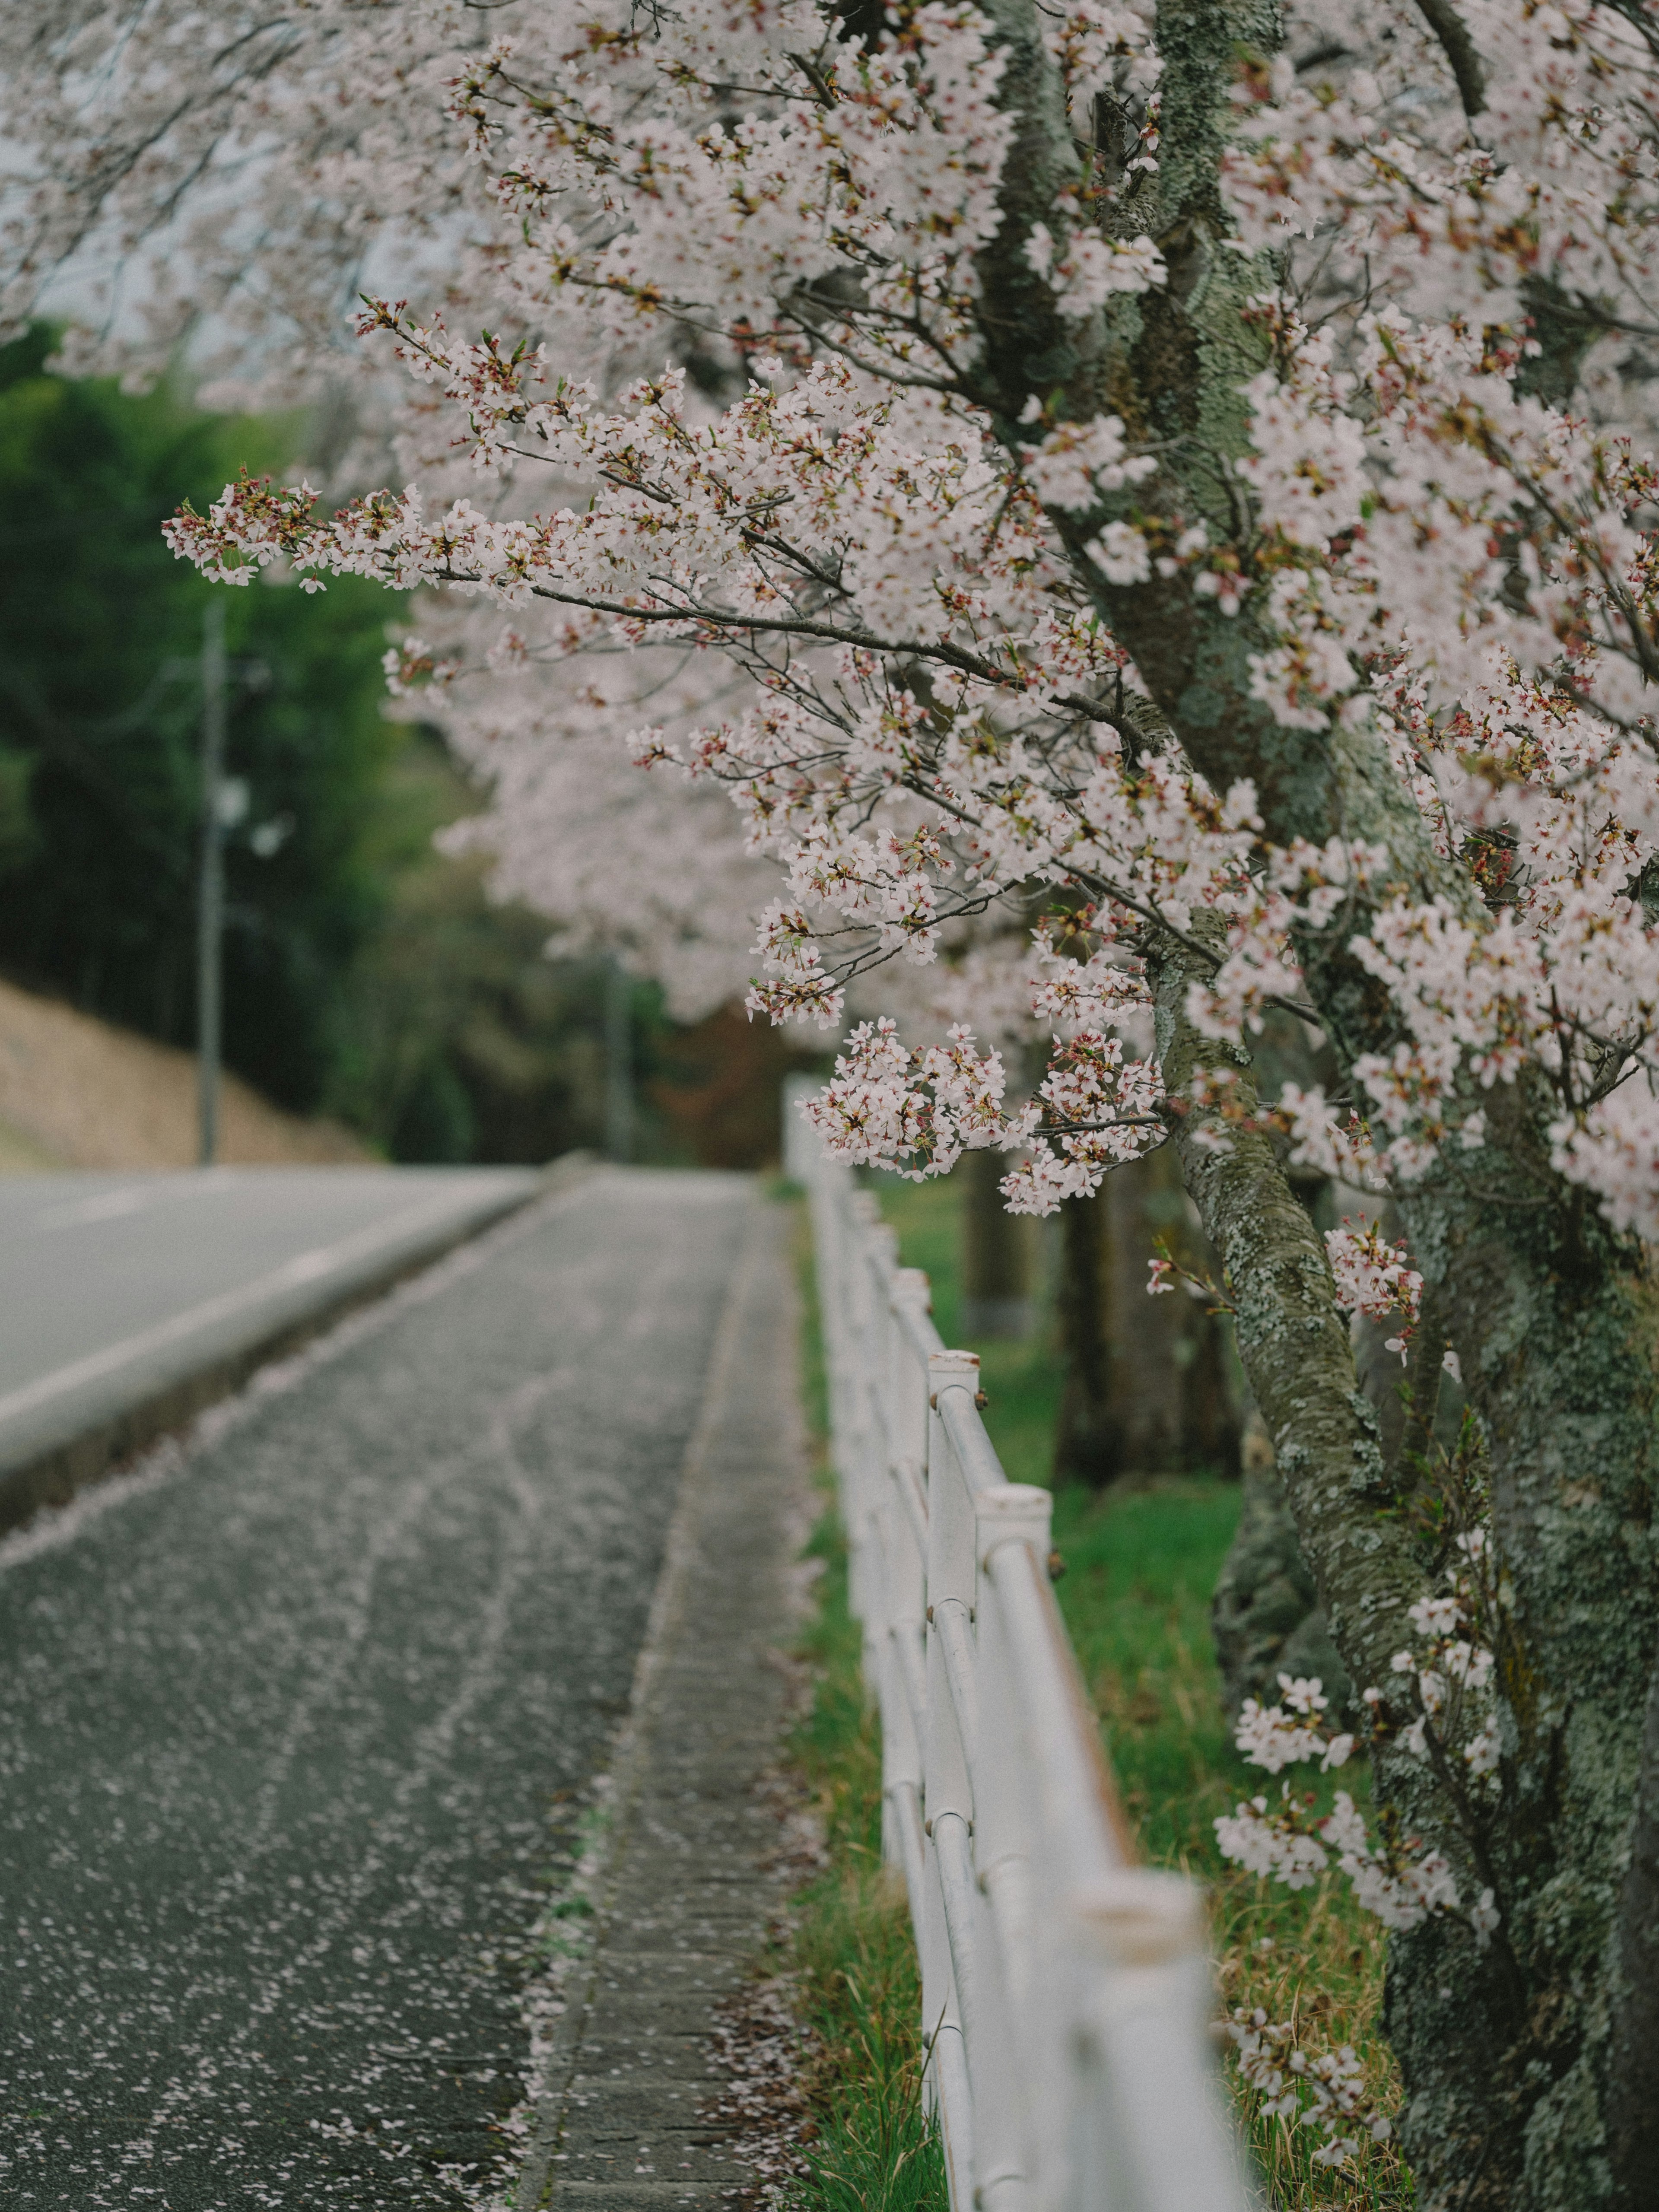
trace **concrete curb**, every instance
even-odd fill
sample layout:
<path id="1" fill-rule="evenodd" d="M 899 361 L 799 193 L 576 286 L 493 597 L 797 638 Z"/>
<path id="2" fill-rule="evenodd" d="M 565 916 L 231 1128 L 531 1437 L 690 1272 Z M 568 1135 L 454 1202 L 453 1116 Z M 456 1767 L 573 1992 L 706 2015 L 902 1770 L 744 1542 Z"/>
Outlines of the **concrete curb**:
<path id="1" fill-rule="evenodd" d="M 185 1344 L 180 1371 L 140 1389 L 130 1402 L 50 1443 L 24 1447 L 21 1455 L 0 1465 L 0 1534 L 17 1527 L 43 1510 L 64 1505 L 82 1489 L 111 1477 L 165 1437 L 187 1427 L 205 1409 L 238 1391 L 258 1369 L 295 1352 L 334 1325 L 500 1222 L 588 1174 L 595 1164 L 585 1155 L 571 1155 L 517 1191 L 504 1191 L 466 1212 L 434 1222 L 428 1235 L 416 1231 L 384 1255 L 368 1255 L 362 1266 L 317 1281 L 315 1303 L 273 1318 L 270 1314 L 252 1313 L 245 1335 L 192 1358 Z"/>

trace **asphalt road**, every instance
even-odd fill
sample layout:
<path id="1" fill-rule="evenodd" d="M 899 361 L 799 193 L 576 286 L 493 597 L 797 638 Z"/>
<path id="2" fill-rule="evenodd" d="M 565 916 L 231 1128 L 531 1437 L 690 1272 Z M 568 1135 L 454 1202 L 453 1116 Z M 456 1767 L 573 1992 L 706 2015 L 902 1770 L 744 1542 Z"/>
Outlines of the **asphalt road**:
<path id="1" fill-rule="evenodd" d="M 684 1453 L 750 1194 L 738 1178 L 600 1170 L 495 1230 L 212 1417 L 209 1437 L 0 1545 L 0 2203 L 91 2212 L 458 2207 L 479 2202 L 501 2152 L 496 2124 L 520 2100 L 527 2048 L 520 2000 L 528 1934 L 626 1701 Z"/>
<path id="2" fill-rule="evenodd" d="M 0 1178 L 0 1473 L 68 1441 L 172 1382 L 267 1336 L 525 1200 L 539 1185 L 532 1170 L 249 1169 L 131 1174 L 86 1173 Z"/>

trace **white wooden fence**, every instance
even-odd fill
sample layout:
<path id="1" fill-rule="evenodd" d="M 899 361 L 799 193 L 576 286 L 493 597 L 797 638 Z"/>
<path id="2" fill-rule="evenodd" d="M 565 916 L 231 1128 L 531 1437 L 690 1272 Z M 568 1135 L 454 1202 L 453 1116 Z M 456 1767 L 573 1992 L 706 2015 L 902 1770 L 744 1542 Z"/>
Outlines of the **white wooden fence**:
<path id="1" fill-rule="evenodd" d="M 846 1168 L 829 1160 L 789 1101 L 787 1164 L 811 1194 L 836 1463 L 850 1552 L 851 1598 L 883 1726 L 884 1850 L 903 1871 L 921 1966 L 927 2091 L 941 2129 L 954 2212 L 1243 2212 L 1251 2201 L 1226 2112 L 1210 2028 L 1212 1997 L 1201 1893 L 1182 1875 L 1136 1864 L 1050 1582 L 1049 1492 L 1006 1480 L 976 1406 L 977 1358 L 945 1347 L 930 1318 L 927 1275 L 896 1265 L 896 1238 Z"/>

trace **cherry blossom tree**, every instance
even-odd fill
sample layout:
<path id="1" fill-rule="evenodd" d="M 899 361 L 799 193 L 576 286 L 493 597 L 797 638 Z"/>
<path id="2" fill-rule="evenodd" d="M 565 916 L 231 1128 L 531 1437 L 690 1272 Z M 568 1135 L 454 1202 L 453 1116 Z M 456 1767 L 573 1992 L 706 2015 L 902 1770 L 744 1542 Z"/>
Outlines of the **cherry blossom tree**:
<path id="1" fill-rule="evenodd" d="M 279 23 L 63 0 L 9 39 L 14 131 L 42 150 L 10 193 L 16 302 L 103 228 L 122 266 L 166 244 L 173 283 L 316 375 L 341 291 L 358 286 L 366 376 L 410 376 L 404 483 L 328 512 L 307 486 L 241 482 L 172 535 L 207 575 L 239 586 L 276 562 L 312 589 L 343 573 L 463 597 L 505 634 L 539 607 L 550 685 L 622 646 L 706 664 L 702 700 L 640 714 L 630 756 L 735 799 L 750 845 L 785 873 L 761 921 L 757 1012 L 835 1026 L 853 989 L 933 962 L 950 930 L 987 930 L 1053 1044 L 1036 1097 L 1022 1104 L 969 1024 L 915 1051 L 890 1020 L 857 1027 L 814 1118 L 846 1157 L 937 1174 L 971 1148 L 1006 1153 L 1010 1203 L 1042 1212 L 1155 1146 L 1172 1146 L 1211 1243 L 1307 1560 L 1362 1709 L 1380 1812 L 1373 1835 L 1345 1799 L 1316 1833 L 1266 1797 L 1229 1819 L 1223 1848 L 1291 1877 L 1334 1859 L 1393 1929 L 1387 2022 L 1407 2081 L 1403 2141 L 1428 2207 L 1639 2206 L 1659 2156 L 1659 1731 L 1650 1244 L 1659 1234 L 1659 774 L 1653 721 L 1659 648 L 1649 379 L 1659 192 L 1659 13 L 1645 0 L 1171 0 L 1152 14 L 1097 0 L 827 8 L 809 0 L 557 1 L 484 10 L 325 1 Z M 1341 1765 L 1357 1747 L 1314 1724 L 1322 1691 L 1289 1677 L 1284 1706 L 1245 1715 L 1258 1763 Z M 1286 1176 L 1310 1165 L 1391 1197 L 1401 1239 L 1358 1223 L 1320 1236 Z M 1388 1322 L 1411 1409 L 1393 1452 L 1356 1376 L 1349 1316 Z M 1259 1081 L 1256 1046 L 1274 1009 L 1317 1030 L 1334 1073 L 1326 1085 Z M 1433 1396 L 1449 1358 L 1471 1408 L 1455 1451 L 1433 1442 Z M 261 179 L 241 234 L 222 215 L 240 173 Z M 374 267 L 403 253 L 416 276 L 378 297 Z M 1255 2022 L 1247 2063 L 1271 2075 L 1276 2042 Z M 151 349 L 179 325 L 157 284 Z M 1335 2060 L 1329 2112 L 1360 2110 Z"/>
<path id="2" fill-rule="evenodd" d="M 390 656 L 394 686 L 404 691 L 417 678 L 410 706 L 441 727 L 453 751 L 489 793 L 489 805 L 441 833 L 445 848 L 489 854 L 495 891 L 546 915 L 556 926 L 549 950 L 572 957 L 607 951 L 662 985 L 665 1009 L 673 1019 L 694 1023 L 744 997 L 752 969 L 753 917 L 775 888 L 775 866 L 745 848 L 739 822 L 723 791 L 640 773 L 623 741 L 642 708 L 687 716 L 719 703 L 731 675 L 717 660 L 673 648 L 616 655 L 586 671 L 578 684 L 556 667 L 549 683 L 522 631 L 514 631 L 487 680 L 449 686 L 417 679 L 446 664 L 428 641 L 411 637 Z M 477 642 L 476 617 L 458 629 L 458 651 Z"/>

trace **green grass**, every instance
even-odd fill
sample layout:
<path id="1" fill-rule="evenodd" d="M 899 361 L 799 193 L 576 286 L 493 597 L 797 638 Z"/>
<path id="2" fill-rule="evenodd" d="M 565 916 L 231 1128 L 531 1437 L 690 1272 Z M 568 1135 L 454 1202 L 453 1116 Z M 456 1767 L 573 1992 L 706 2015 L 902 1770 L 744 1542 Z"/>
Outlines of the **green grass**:
<path id="1" fill-rule="evenodd" d="M 1208 1624 L 1208 1600 L 1237 1517 L 1236 1487 L 1198 1477 L 1098 1498 L 1073 1488 L 1056 1497 L 1055 1540 L 1067 1569 L 1057 1591 L 1126 1807 L 1146 1858 L 1189 1872 L 1208 1887 L 1219 1990 L 1225 2008 L 1261 2008 L 1273 2022 L 1292 2021 L 1308 2052 L 1352 2045 L 1389 2105 L 1397 2093 L 1392 2059 L 1377 2031 L 1385 1950 L 1381 1924 L 1357 1910 L 1343 1879 L 1332 1874 L 1296 1894 L 1225 1864 L 1214 1846 L 1213 1818 L 1277 1784 L 1237 1759 L 1221 1702 Z M 1413 2201 L 1393 2147 L 1366 2147 L 1352 2176 L 1312 2166 L 1320 2138 L 1278 2118 L 1265 2121 L 1236 2075 L 1234 2087 L 1276 2207 L 1338 2206 L 1397 2212 Z M 1363 1808 L 1369 1802 L 1363 1768 L 1351 1767 L 1324 1786 L 1328 1802 L 1340 1778 Z"/>
<path id="2" fill-rule="evenodd" d="M 817 1618 L 803 1648 L 816 1673 L 812 1707 L 795 1732 L 793 1756 L 817 1796 L 830 1853 L 830 1868 L 796 1899 L 791 1963 L 800 1993 L 800 2010 L 818 2045 L 811 2091 L 818 2116 L 817 2137 L 807 2147 L 809 2202 L 835 2212 L 944 2212 L 946 2193 L 941 2149 L 921 2108 L 921 1984 L 902 1885 L 880 1859 L 880 1730 L 862 1692 L 860 1634 L 847 1609 L 846 1553 L 835 1515 L 827 1512 L 810 1547 L 824 1563 Z"/>
<path id="3" fill-rule="evenodd" d="M 879 1725 L 863 1690 L 859 1629 L 848 1611 L 846 1555 L 828 1474 L 826 1391 L 804 1208 L 797 1213 L 800 1269 L 807 1310 L 802 1353 L 805 1406 L 827 1506 L 807 1550 L 822 1565 L 814 1618 L 799 1649 L 813 1675 L 811 1703 L 791 1735 L 790 1760 L 816 1800 L 829 1850 L 829 1867 L 794 1899 L 785 1963 L 816 2050 L 807 2085 L 817 2132 L 804 2148 L 810 2174 L 798 2187 L 796 2203 L 821 2212 L 946 2212 L 947 2193 L 940 2145 L 921 2108 L 921 1984 L 902 1885 L 880 1859 L 881 1766 Z"/>
<path id="4" fill-rule="evenodd" d="M 1233 1532 L 1239 1504 L 1237 1485 L 1196 1476 L 1097 1494 L 1073 1486 L 1054 1498 L 1054 1541 L 1066 1568 L 1057 1591 L 1128 1814 L 1147 1859 L 1187 1870 L 1209 1887 L 1219 1991 L 1225 2007 L 1261 2008 L 1273 2021 L 1293 2021 L 1309 2052 L 1352 2043 L 1386 2100 L 1396 2093 L 1391 2058 L 1377 2032 L 1385 1948 L 1380 1924 L 1359 1912 L 1337 1875 L 1296 1894 L 1226 1866 L 1215 1849 L 1212 1820 L 1273 1784 L 1236 1756 L 1222 1706 L 1209 1627 L 1209 1598 Z M 989 1432 L 1011 1480 L 1049 1485 L 1060 1370 L 1047 1330 L 1017 1344 L 965 1340 L 958 1328 L 957 1196 L 949 1181 L 918 1185 L 880 1179 L 882 1211 L 898 1231 L 902 1262 L 929 1271 L 936 1324 L 945 1341 L 980 1353 Z M 1332 2206 L 1401 2212 L 1413 2202 L 1409 2181 L 1391 2147 L 1367 2148 L 1352 2175 L 1312 2166 L 1318 2137 L 1283 2120 L 1263 2121 L 1229 2069 L 1274 2205 L 1287 2212 Z M 1364 1773 L 1352 1766 L 1340 1778 L 1364 1806 Z"/>

